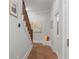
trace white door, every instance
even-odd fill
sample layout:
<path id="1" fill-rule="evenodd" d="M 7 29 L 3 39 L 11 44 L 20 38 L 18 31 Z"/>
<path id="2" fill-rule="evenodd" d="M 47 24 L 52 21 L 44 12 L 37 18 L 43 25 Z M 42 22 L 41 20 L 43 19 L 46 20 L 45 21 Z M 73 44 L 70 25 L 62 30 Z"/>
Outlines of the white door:
<path id="1" fill-rule="evenodd" d="M 68 0 L 61 0 L 60 7 L 60 22 L 61 20 L 60 24 L 61 22 L 60 28 L 61 26 L 61 33 L 62 45 L 62 59 L 69 59 L 69 13 L 68 15 L 69 11 L 69 6 L 68 2 L 69 4 Z"/>
<path id="2" fill-rule="evenodd" d="M 65 52 L 67 56 L 66 55 L 67 58 L 65 59 L 69 59 L 69 23 L 68 14 L 68 10 L 67 6 L 65 6 L 64 13 L 65 13 L 64 16 L 64 33 L 65 37 L 64 38 L 66 43 L 64 44 L 66 44 L 65 47 L 66 51 Z"/>
<path id="3" fill-rule="evenodd" d="M 64 29 L 63 27 L 64 31 L 64 44 L 63 42 L 64 46 L 64 59 L 69 59 L 69 4 L 68 0 L 64 0 L 63 3 L 64 3 L 63 8 L 64 13 L 63 16 L 63 21 L 64 19 L 63 23 L 64 27 L 63 25 Z"/>

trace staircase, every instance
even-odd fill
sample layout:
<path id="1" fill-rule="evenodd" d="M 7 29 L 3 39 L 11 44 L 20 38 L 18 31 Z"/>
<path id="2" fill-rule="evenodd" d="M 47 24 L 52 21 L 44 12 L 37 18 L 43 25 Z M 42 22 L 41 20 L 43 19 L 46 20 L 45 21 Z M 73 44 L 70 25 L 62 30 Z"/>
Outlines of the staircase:
<path id="1" fill-rule="evenodd" d="M 31 40 L 33 41 L 33 30 L 31 28 L 30 22 L 28 16 L 26 9 L 24 2 L 23 0 L 23 9 L 22 7 L 23 11 L 24 21 L 26 24 L 27 29 L 30 35 Z"/>

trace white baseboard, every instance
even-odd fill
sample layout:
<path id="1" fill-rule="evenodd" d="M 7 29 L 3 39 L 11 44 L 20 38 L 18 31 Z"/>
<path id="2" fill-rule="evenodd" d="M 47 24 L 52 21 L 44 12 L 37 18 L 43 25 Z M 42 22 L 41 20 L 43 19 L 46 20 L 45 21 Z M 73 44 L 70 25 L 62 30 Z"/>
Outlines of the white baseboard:
<path id="1" fill-rule="evenodd" d="M 58 59 L 62 59 L 61 55 L 57 52 L 59 51 L 54 50 L 55 54 L 56 53 L 58 57 Z"/>
<path id="2" fill-rule="evenodd" d="M 33 47 L 34 46 L 30 46 L 28 50 L 24 56 L 23 59 L 27 59 Z"/>
<path id="3" fill-rule="evenodd" d="M 59 54 L 57 50 L 56 52 L 56 48 L 55 50 L 52 46 L 51 48 L 53 51 L 54 52 L 57 54 L 58 58 L 59 59 L 61 59 Z"/>

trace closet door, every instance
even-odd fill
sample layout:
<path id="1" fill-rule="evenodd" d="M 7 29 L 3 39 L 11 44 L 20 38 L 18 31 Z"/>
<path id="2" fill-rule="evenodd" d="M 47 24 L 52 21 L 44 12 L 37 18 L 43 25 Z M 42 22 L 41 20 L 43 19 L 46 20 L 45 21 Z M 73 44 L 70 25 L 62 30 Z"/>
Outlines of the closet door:
<path id="1" fill-rule="evenodd" d="M 64 8 L 63 6 L 64 10 L 64 34 L 65 32 L 64 36 L 65 34 L 64 40 L 65 38 L 65 42 L 66 42 L 64 47 L 66 51 L 65 50 L 64 56 L 66 54 L 65 58 L 63 59 L 69 59 L 69 1 L 68 0 L 64 0 L 63 4 L 64 2 Z"/>

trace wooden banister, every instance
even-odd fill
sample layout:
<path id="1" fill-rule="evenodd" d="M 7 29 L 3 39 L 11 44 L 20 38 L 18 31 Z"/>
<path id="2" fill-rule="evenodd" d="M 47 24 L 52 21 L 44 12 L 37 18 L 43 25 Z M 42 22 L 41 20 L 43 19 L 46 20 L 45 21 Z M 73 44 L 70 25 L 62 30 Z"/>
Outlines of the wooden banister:
<path id="1" fill-rule="evenodd" d="M 31 28 L 30 22 L 28 16 L 26 9 L 26 8 L 23 0 L 23 8 L 22 6 L 23 10 L 24 20 L 26 24 L 26 26 L 30 35 L 32 42 L 33 40 L 33 30 Z"/>

